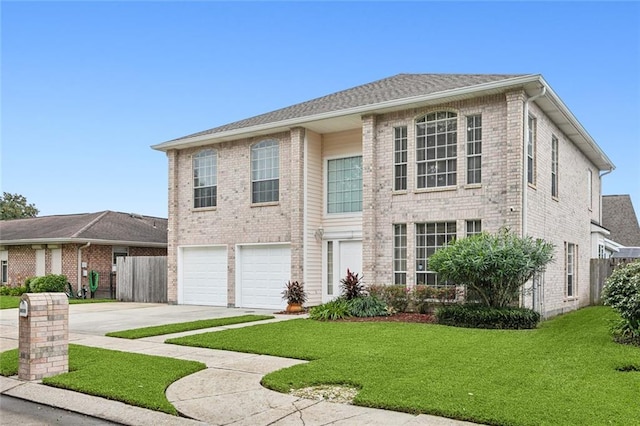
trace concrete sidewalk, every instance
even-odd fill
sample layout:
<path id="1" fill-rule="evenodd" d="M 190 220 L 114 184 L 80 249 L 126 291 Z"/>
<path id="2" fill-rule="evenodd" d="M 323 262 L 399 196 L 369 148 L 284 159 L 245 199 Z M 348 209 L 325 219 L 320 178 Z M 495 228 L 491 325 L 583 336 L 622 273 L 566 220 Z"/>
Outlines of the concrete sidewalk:
<path id="1" fill-rule="evenodd" d="M 203 307 L 159 305 L 137 306 L 142 304 L 109 303 L 70 306 L 70 342 L 82 345 L 203 362 L 208 368 L 173 383 L 166 391 L 167 398 L 186 419 L 75 392 L 57 389 L 33 382 L 25 382 L 12 378 L 0 377 L 0 393 L 101 418 L 126 425 L 177 425 L 186 424 L 235 425 L 355 425 L 472 425 L 468 423 L 427 415 L 416 415 L 330 402 L 304 399 L 268 390 L 260 385 L 261 378 L 269 372 L 299 364 L 304 361 L 269 356 L 163 344 L 165 338 L 254 325 L 265 322 L 237 324 L 232 326 L 133 340 L 105 337 L 104 332 L 166 323 L 225 316 L 235 316 L 249 313 L 264 314 L 264 311 Z M 0 325 L 2 329 L 1 350 L 17 347 L 17 310 L 2 310 L 0 314 Z M 292 319 L 296 316 L 280 315 L 268 322 Z M 12 314 L 16 318 L 13 326 L 11 318 Z M 77 317 L 81 317 L 85 320 L 79 323 Z"/>

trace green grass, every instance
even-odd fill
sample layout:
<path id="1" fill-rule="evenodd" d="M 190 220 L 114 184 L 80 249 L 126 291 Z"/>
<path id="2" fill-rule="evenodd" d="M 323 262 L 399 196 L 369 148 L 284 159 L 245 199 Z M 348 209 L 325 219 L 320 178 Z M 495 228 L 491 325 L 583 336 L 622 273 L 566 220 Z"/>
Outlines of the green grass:
<path id="1" fill-rule="evenodd" d="M 70 372 L 44 379 L 42 383 L 55 387 L 68 389 L 162 412 L 178 415 L 177 411 L 166 398 L 165 390 L 173 382 L 207 367 L 199 362 L 174 359 L 165 357 L 137 354 L 69 344 L 69 366 Z M 0 374 L 7 376 L 18 374 L 18 349 L 0 353 Z"/>
<path id="2" fill-rule="evenodd" d="M 273 316 L 259 315 L 245 315 L 241 316 L 220 318 L 201 320 L 140 328 L 106 333 L 106 336 L 133 339 L 176 333 L 207 328 L 217 327 L 248 322 L 258 321 L 275 318 Z"/>
<path id="3" fill-rule="evenodd" d="M 323 322 L 302 319 L 171 339 L 170 343 L 306 359 L 312 362 L 270 373 L 262 380 L 265 386 L 283 392 L 296 388 L 324 384 L 350 384 L 361 389 L 354 402 L 359 405 L 416 413 L 425 413 L 490 424 L 511 425 L 640 424 L 640 371 L 621 372 L 615 368 L 634 366 L 640 370 L 640 348 L 613 343 L 607 329 L 617 314 L 607 307 L 592 307 L 568 314 L 543 323 L 539 329 L 517 331 L 468 329 L 426 324 Z"/>
<path id="4" fill-rule="evenodd" d="M 18 308 L 21 297 L 19 296 L 6 296 L 2 295 L 4 296 L 0 296 L 0 309 L 7 309 Z M 75 304 L 96 303 L 113 302 L 117 301 L 113 299 L 69 299 L 69 304 Z"/>

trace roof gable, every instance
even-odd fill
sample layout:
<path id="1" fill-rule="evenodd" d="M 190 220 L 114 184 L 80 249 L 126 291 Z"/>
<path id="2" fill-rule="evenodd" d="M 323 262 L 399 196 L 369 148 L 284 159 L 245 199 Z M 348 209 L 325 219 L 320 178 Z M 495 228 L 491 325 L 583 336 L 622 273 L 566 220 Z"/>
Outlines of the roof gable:
<path id="1" fill-rule="evenodd" d="M 622 195 L 604 195 L 602 198 L 602 225 L 610 231 L 609 239 L 628 247 L 640 247 L 640 226 L 630 197 L 627 193 Z"/>
<path id="2" fill-rule="evenodd" d="M 119 244 L 166 246 L 167 242 L 167 219 L 109 211 L 93 213 L 45 216 L 30 218 L 0 221 L 0 244 L 4 245 L 17 244 L 58 243 L 72 242 L 83 243 L 93 241 L 121 243 Z"/>

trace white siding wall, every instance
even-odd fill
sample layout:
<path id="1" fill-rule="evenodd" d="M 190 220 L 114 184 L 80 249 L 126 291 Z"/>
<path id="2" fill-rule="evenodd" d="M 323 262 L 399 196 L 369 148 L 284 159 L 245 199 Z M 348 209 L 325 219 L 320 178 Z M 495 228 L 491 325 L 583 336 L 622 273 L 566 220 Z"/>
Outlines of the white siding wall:
<path id="1" fill-rule="evenodd" d="M 318 230 L 322 225 L 323 200 L 322 159 L 322 137 L 308 129 L 306 133 L 305 174 L 305 249 L 304 282 L 309 298 L 307 304 L 313 306 L 321 303 L 322 295 L 322 244 Z"/>

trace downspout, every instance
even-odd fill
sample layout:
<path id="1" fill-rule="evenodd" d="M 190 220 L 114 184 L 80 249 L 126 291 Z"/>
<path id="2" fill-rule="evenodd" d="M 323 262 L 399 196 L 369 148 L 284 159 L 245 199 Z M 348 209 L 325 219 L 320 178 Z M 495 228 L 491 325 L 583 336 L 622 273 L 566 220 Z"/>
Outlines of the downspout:
<path id="1" fill-rule="evenodd" d="M 606 171 L 605 171 L 601 174 L 599 174 L 599 180 L 600 178 L 599 187 L 599 224 L 602 225 L 602 177 L 603 177 L 610 173 L 615 169 L 613 167 Z"/>
<path id="2" fill-rule="evenodd" d="M 539 93 L 525 99 L 523 111 L 523 163 L 522 186 L 521 232 L 524 239 L 527 235 L 528 229 L 527 215 L 528 205 L 528 150 L 529 119 L 529 103 L 545 95 L 546 93 L 546 86 L 543 85 Z M 535 310 L 536 304 L 536 287 L 535 276 L 532 280 L 532 309 Z M 523 284 L 522 288 L 521 303 L 524 308 L 524 302 L 525 290 Z"/>
<path id="3" fill-rule="evenodd" d="M 77 280 L 78 292 L 77 294 L 81 294 L 82 290 L 82 270 L 81 266 L 82 262 L 82 250 L 89 247 L 92 244 L 89 241 L 86 245 L 78 247 L 77 252 L 77 272 L 78 276 Z"/>

